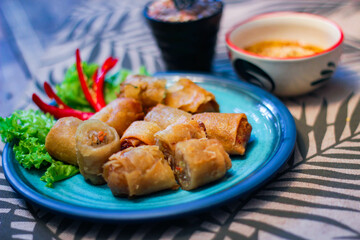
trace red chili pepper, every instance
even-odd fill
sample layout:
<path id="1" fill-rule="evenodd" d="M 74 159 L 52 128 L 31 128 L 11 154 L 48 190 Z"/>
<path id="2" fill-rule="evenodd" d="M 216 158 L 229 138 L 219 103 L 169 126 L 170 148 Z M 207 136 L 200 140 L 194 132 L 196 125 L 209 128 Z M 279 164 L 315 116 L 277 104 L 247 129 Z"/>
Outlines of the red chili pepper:
<path id="1" fill-rule="evenodd" d="M 55 93 L 52 89 L 50 85 L 46 82 L 44 82 L 44 89 L 46 93 L 50 99 L 55 99 L 55 100 L 58 105 L 60 109 L 72 109 L 62 101 Z"/>
<path id="2" fill-rule="evenodd" d="M 80 119 L 81 120 L 86 120 L 90 118 L 95 113 L 88 112 L 84 112 L 77 110 L 69 108 L 65 108 L 63 109 L 44 103 L 35 93 L 32 95 L 32 99 L 37 106 L 45 113 L 49 113 L 58 119 L 64 117 L 75 117 Z"/>
<path id="3" fill-rule="evenodd" d="M 105 76 L 109 70 L 111 70 L 116 64 L 118 60 L 111 57 L 107 58 L 101 68 L 100 76 L 98 76 L 98 70 L 97 68 L 92 77 L 93 88 L 91 93 L 86 81 L 86 77 L 84 74 L 81 61 L 79 49 L 76 49 L 76 67 L 81 87 L 86 98 L 89 103 L 93 108 L 97 112 L 106 106 L 103 93 L 104 87 Z M 88 119 L 95 113 L 88 112 L 84 112 L 77 110 L 73 109 L 64 103 L 55 93 L 47 82 L 45 82 L 44 87 L 45 91 L 49 98 L 54 99 L 59 107 L 49 105 L 45 103 L 35 94 L 33 94 L 32 98 L 35 103 L 43 112 L 52 114 L 55 118 L 59 118 L 72 116 L 84 120 Z"/>
<path id="4" fill-rule="evenodd" d="M 95 102 L 89 91 L 83 71 L 81 63 L 81 61 L 79 49 L 77 49 L 76 52 L 76 66 L 78 74 L 79 79 L 81 84 L 82 89 L 84 93 L 85 97 L 90 104 L 96 112 L 100 110 L 104 106 L 101 106 Z"/>
<path id="5" fill-rule="evenodd" d="M 107 58 L 102 66 L 100 75 L 98 79 L 97 79 L 95 83 L 96 87 L 96 91 L 97 101 L 100 105 L 105 106 L 106 106 L 106 103 L 103 94 L 104 90 L 104 86 L 105 76 L 107 73 L 109 71 L 115 66 L 118 60 L 114 58 L 110 57 L 108 58 Z"/>
<path id="6" fill-rule="evenodd" d="M 98 77 L 98 70 L 97 68 L 92 77 L 93 83 L 94 81 L 93 87 L 93 91 L 96 92 L 97 90 L 97 84 L 96 84 Z"/>
<path id="7" fill-rule="evenodd" d="M 106 102 L 105 102 L 103 93 L 104 91 L 104 86 L 105 76 L 109 70 L 110 70 L 114 67 L 118 60 L 114 58 L 110 57 L 106 59 L 101 69 L 101 72 L 99 78 L 98 75 L 98 70 L 95 71 L 92 77 L 93 82 L 93 89 L 95 93 L 93 98 L 90 92 L 86 82 L 81 63 L 81 61 L 79 49 L 77 49 L 76 52 L 76 65 L 82 89 L 87 100 L 94 109 L 96 111 L 98 111 L 102 109 L 102 108 L 106 106 Z M 94 99 L 95 96 L 95 101 Z"/>

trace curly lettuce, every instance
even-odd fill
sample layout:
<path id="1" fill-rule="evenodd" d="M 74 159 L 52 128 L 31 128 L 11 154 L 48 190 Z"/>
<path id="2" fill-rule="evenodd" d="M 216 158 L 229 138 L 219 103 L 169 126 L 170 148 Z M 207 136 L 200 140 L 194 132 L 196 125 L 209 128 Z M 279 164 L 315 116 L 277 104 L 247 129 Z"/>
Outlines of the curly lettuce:
<path id="1" fill-rule="evenodd" d="M 53 159 L 52 158 L 48 153 L 45 148 L 45 145 L 39 142 L 39 139 L 34 137 L 30 137 L 32 138 L 28 138 L 25 140 L 19 140 L 18 144 L 15 144 L 13 148 L 15 156 L 15 159 L 25 168 L 29 169 L 33 168 L 40 169 L 41 167 L 45 167 L 52 163 Z"/>
<path id="2" fill-rule="evenodd" d="M 47 183 L 46 186 L 48 187 L 52 187 L 55 182 L 63 180 L 77 174 L 79 171 L 78 167 L 76 167 L 72 165 L 66 164 L 60 161 L 53 161 L 51 165 L 46 171 L 44 175 L 40 178 L 41 180 Z"/>
<path id="3" fill-rule="evenodd" d="M 48 167 L 44 176 L 40 179 L 47 183 L 47 186 L 51 187 L 54 182 L 73 176 L 79 171 L 77 167 L 59 162 L 54 160 L 45 149 L 45 139 L 52 126 L 55 124 L 55 120 L 51 115 L 43 113 L 39 111 L 30 110 L 26 111 L 15 111 L 10 117 L 4 118 L 0 118 L 0 135 L 3 142 L 15 142 L 13 149 L 15 155 L 15 159 L 19 162 L 20 165 L 27 169 L 37 168 L 38 169 Z"/>

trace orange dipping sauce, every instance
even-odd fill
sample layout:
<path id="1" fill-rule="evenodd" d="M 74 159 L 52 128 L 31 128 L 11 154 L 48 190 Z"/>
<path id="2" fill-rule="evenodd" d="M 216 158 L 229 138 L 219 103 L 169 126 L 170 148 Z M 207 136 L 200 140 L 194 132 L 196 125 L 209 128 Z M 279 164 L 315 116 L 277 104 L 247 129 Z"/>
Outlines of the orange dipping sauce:
<path id="1" fill-rule="evenodd" d="M 288 41 L 280 40 L 278 41 L 265 41 L 259 42 L 249 46 L 245 47 L 244 50 L 259 55 L 269 57 L 283 58 L 296 57 L 301 57 L 315 54 L 323 51 L 322 48 L 314 45 L 306 44 L 302 44 L 296 41 Z"/>

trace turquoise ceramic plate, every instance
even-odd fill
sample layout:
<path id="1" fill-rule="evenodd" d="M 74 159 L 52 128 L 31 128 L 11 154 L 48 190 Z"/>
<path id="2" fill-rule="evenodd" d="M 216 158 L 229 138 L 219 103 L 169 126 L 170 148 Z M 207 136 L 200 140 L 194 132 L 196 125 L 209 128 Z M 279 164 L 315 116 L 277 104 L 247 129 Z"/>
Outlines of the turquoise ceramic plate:
<path id="1" fill-rule="evenodd" d="M 219 205 L 253 191 L 267 181 L 278 171 L 291 155 L 295 145 L 296 131 L 293 118 L 285 106 L 276 98 L 261 89 L 245 83 L 235 82 L 230 82 L 224 79 L 209 75 L 193 74 L 166 73 L 158 75 L 168 78 L 170 84 L 181 76 L 186 76 L 214 94 L 220 106 L 221 112 L 245 113 L 253 127 L 251 139 L 245 156 L 231 156 L 233 165 L 224 178 L 214 183 L 192 191 L 176 190 L 169 190 L 143 197 L 132 199 L 114 197 L 107 186 L 93 186 L 84 181 L 83 177 L 79 174 L 67 180 L 55 184 L 55 188 L 47 188 L 40 178 L 43 172 L 39 171 L 29 171 L 19 166 L 14 157 L 11 144 L 6 145 L 3 154 L 3 168 L 7 179 L 14 189 L 28 200 L 49 210 L 75 217 L 85 218 L 91 220 L 124 221 L 134 221 L 175 217 L 205 210 Z"/>

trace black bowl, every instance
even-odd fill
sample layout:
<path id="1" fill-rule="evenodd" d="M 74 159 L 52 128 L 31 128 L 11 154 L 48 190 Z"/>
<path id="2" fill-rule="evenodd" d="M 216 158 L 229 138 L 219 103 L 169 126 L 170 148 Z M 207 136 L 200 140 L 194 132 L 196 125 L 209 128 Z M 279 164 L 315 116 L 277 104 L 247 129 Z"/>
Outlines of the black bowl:
<path id="1" fill-rule="evenodd" d="M 184 22 L 170 22 L 158 20 L 153 18 L 148 15 L 148 6 L 153 3 L 151 1 L 145 6 L 143 14 L 156 40 L 157 44 L 161 51 L 162 56 L 168 70 L 195 71 L 210 72 L 214 55 L 217 36 L 223 9 L 223 3 L 219 1 L 220 5 L 216 12 L 209 16 L 192 21 Z"/>

